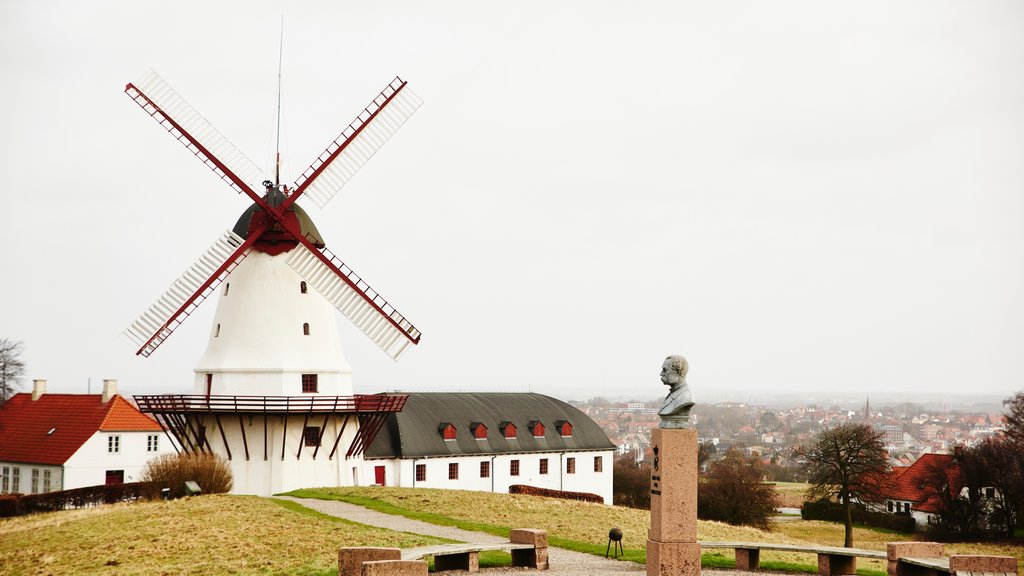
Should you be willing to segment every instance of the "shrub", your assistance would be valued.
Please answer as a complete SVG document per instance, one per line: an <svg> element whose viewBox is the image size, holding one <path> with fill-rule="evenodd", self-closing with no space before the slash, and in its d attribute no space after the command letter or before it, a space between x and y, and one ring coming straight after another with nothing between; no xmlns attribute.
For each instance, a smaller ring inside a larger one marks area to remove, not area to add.
<svg viewBox="0 0 1024 576"><path fill-rule="evenodd" d="M220 456L208 453L182 453L162 455L149 461L142 472L142 480L151 486L151 490L147 497L158 498L161 489L168 488L173 499L185 496L185 481L196 481L204 494L229 492L233 485L233 476L227 460Z"/></svg>
<svg viewBox="0 0 1024 576"><path fill-rule="evenodd" d="M613 466L613 501L615 505L641 509L650 509L651 466L646 463L636 464L634 458L631 454L625 454L615 459Z"/></svg>
<svg viewBox="0 0 1024 576"><path fill-rule="evenodd" d="M509 494L522 494L557 498L571 500L600 503L604 503L604 499L599 495L590 493L576 492L555 490L529 486L527 485L516 484L509 487Z"/></svg>

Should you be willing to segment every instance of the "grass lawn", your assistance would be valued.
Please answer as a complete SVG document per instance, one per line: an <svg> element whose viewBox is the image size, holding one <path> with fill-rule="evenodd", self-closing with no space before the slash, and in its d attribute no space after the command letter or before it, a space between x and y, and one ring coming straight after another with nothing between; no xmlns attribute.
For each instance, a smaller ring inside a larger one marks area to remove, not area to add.
<svg viewBox="0 0 1024 576"><path fill-rule="evenodd" d="M780 502L780 506L785 507L800 508L806 499L805 493L809 486L807 483L781 482L773 482L774 486Z"/></svg>
<svg viewBox="0 0 1024 576"><path fill-rule="evenodd" d="M434 523L507 536L510 527L546 528L552 545L589 553L603 555L607 546L607 532L612 527L620 527L624 534L625 559L643 563L649 516L647 511L532 496L497 494L467 491L369 487L302 490L291 492L292 496L341 500L381 511ZM792 544L842 546L844 535L843 524L818 521L781 522L770 532L709 521L698 521L699 540L772 542ZM816 573L816 555L764 551L761 555L761 565L765 569ZM914 539L914 535L881 529L854 527L855 547L884 551L886 542ZM947 545L948 552L1012 555L1024 561L1024 547L985 543ZM702 555L702 565L709 568L734 568L734 556L731 550L714 550ZM886 572L885 562L860 558L858 562L858 575L881 576Z"/></svg>
<svg viewBox="0 0 1024 576"><path fill-rule="evenodd" d="M243 496L209 495L172 501L125 503L91 508L0 519L0 574L116 574L121 575L248 574L324 576L337 574L337 547L371 545L410 547L442 543L441 539L375 528L323 515L289 501Z"/></svg>

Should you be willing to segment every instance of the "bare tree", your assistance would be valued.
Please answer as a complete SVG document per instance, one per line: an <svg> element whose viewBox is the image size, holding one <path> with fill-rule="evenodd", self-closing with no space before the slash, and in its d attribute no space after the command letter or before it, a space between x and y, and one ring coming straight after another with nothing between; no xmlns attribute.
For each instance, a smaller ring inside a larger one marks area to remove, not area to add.
<svg viewBox="0 0 1024 576"><path fill-rule="evenodd" d="M1003 401L1003 405L1008 409L1005 415L1006 423L1005 435L1012 441L1020 445L1024 445L1024 391L1019 391L1012 396Z"/></svg>
<svg viewBox="0 0 1024 576"><path fill-rule="evenodd" d="M743 452L735 448L730 448L722 458L710 464L708 473L698 486L698 517L702 519L716 520L735 525L748 525L767 530L771 528L771 519L779 502L773 485L763 483L765 468L758 458L746 457Z"/></svg>
<svg viewBox="0 0 1024 576"><path fill-rule="evenodd" d="M22 341L16 342L0 337L0 403L6 401L15 391L24 374L25 366L21 358L23 347Z"/></svg>
<svg viewBox="0 0 1024 576"><path fill-rule="evenodd" d="M806 469L811 486L808 491L809 497L817 499L837 497L845 509L845 528L844 547L853 547L852 508L854 500L864 503L878 501L882 498L882 484L886 471L888 458L882 441L883 435L866 424L846 423L823 430L818 434L813 445L800 451L807 461Z"/></svg>

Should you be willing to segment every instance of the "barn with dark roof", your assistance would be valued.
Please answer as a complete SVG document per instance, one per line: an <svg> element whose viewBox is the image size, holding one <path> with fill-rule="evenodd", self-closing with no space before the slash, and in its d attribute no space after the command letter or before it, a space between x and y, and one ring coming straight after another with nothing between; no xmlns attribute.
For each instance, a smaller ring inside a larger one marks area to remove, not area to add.
<svg viewBox="0 0 1024 576"><path fill-rule="evenodd" d="M510 485L519 484L551 489L598 494L611 504L612 492L612 463L615 447L596 423L578 409L563 401L537 393L410 393L403 411L391 414L365 453L364 482L380 485L474 490L507 493Z"/></svg>

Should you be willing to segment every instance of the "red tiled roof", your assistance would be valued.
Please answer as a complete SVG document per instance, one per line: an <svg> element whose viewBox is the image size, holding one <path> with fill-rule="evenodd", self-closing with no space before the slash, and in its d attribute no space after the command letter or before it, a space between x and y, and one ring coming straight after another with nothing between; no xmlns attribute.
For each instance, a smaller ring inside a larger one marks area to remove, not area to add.
<svg viewBox="0 0 1024 576"><path fill-rule="evenodd" d="M45 394L33 402L31 393L19 393L0 406L0 461L57 465L64 464L96 431L162 431L161 426L117 394L105 404L101 395L59 394Z"/></svg>
<svg viewBox="0 0 1024 576"><path fill-rule="evenodd" d="M911 502L913 509L933 513L941 511L941 500L932 492L933 488L929 487L929 476L932 470L937 468L944 471L946 475L946 483L951 494L958 494L961 488L960 470L952 455L944 454L924 454L909 467L893 479L892 485L886 490L886 498Z"/></svg>

